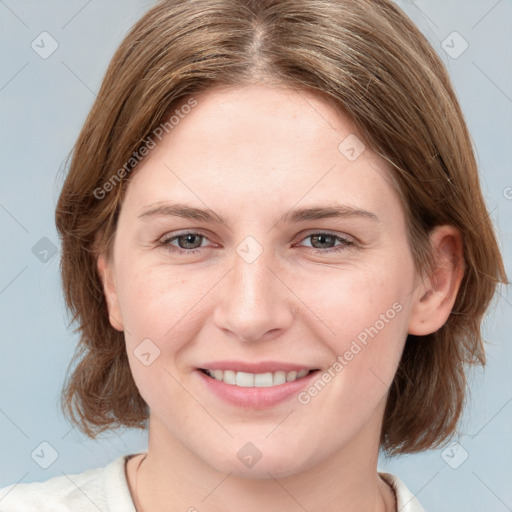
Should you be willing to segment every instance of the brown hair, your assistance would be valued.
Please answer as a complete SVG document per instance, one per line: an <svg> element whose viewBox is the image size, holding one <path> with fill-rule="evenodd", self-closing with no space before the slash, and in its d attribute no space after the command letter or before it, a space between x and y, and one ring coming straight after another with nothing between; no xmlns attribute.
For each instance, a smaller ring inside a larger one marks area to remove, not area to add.
<svg viewBox="0 0 512 512"><path fill-rule="evenodd" d="M420 339L410 335L389 393L381 435L381 447L389 454L415 452L438 446L455 432L466 394L466 364L486 364L480 325L498 282L506 282L504 267L480 188L476 162L466 124L445 67L423 35L391 0L165 0L158 3L134 26L115 53L94 104L74 148L70 168L57 206L56 221L62 241L62 279L67 302L81 336L74 360L76 364L63 392L64 410L91 437L104 430L120 426L144 427L148 412L131 376L122 332L111 327L96 259L100 251L110 252L118 215L127 183L137 162L133 159L151 133L186 99L216 85L242 85L263 81L315 93L353 121L371 149L390 162L406 215L412 252L419 271L428 271L430 262L429 234L436 225L449 224L458 228L463 238L465 274L451 315L441 330Z"/></svg>

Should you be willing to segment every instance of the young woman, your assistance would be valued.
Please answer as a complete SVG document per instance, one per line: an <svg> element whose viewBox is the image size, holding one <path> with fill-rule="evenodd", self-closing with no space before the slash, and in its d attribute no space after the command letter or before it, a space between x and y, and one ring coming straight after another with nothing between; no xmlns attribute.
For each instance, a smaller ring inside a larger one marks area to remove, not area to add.
<svg viewBox="0 0 512 512"><path fill-rule="evenodd" d="M7 489L0 510L189 511L329 511L416 512L424 509L397 476L376 471L379 448L390 454L412 453L438 446L454 434L465 395L466 364L485 362L480 323L498 282L507 280L481 191L470 139L447 73L432 47L404 14L389 0L166 0L153 7L132 29L114 56L95 103L79 137L55 216L62 239L62 273L66 300L82 332L76 363L63 396L72 419L90 436L117 426L149 428L148 452L120 458L104 468Z"/></svg>

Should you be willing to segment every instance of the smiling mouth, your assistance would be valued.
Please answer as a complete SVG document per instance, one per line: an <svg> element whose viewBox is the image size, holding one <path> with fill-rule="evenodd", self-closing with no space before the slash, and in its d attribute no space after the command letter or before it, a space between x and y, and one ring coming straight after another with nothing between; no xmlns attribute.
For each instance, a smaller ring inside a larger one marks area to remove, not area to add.
<svg viewBox="0 0 512 512"><path fill-rule="evenodd" d="M303 378L318 370L285 371L280 371L261 373L257 374L231 370L227 370L199 369L209 377L227 384L240 387L254 387L259 388L279 386L283 384L290 383Z"/></svg>

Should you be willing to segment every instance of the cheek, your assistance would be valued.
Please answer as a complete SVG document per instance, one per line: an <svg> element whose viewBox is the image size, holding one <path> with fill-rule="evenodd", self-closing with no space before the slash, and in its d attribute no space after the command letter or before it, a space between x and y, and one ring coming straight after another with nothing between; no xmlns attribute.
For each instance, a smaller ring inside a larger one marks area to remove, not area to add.
<svg viewBox="0 0 512 512"><path fill-rule="evenodd" d="M186 403L177 383L181 378L173 364L195 339L202 322L198 316L202 310L197 306L212 284L203 280L191 278L186 272L175 267L146 262L143 257L138 260L125 258L119 266L119 277L118 286L121 311L125 327L125 342L132 374L142 396L152 409L163 400L173 415L185 410ZM171 402L165 397L172 397Z"/></svg>
<svg viewBox="0 0 512 512"><path fill-rule="evenodd" d="M315 320L314 328L317 333L322 332L324 343L329 347L331 355L331 363L340 362L333 371L336 376L343 374L342 378L336 379L345 391L357 387L355 394L360 396L373 391L380 393L392 382L406 339L411 296L410 289L414 273L411 259L401 258L384 265L372 265L364 269L354 269L333 273L332 279L320 281L323 285L308 292L306 287L298 293L311 308L320 320Z"/></svg>
<svg viewBox="0 0 512 512"><path fill-rule="evenodd" d="M127 333L132 337L145 337L154 339L157 343L165 339L175 337L175 333L183 329L182 325L189 325L191 320L194 316L194 306L208 290L208 283L192 279L187 272L174 267L140 261L131 261L127 259L123 264L119 266L121 278L118 285L120 306Z"/></svg>
<svg viewBox="0 0 512 512"><path fill-rule="evenodd" d="M330 273L312 279L311 274L298 276L297 283L317 283L314 285L296 285L297 294L311 312L311 318L316 316L319 327L323 324L326 339L338 340L342 344L337 348L342 348L347 339L355 338L358 334L376 323L381 327L381 315L385 316L384 320L392 319L394 324L404 325L401 321L395 322L395 318L401 318L406 315L396 315L396 309L404 309L412 280L408 275L407 262L403 264L377 265L368 265L363 268L347 268L331 269ZM393 307L394 303L399 303L401 308Z"/></svg>

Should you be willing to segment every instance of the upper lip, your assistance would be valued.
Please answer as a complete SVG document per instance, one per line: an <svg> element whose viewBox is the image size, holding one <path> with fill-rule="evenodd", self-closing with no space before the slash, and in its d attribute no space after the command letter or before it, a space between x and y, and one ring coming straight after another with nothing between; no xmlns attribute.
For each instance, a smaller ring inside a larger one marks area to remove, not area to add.
<svg viewBox="0 0 512 512"><path fill-rule="evenodd" d="M201 366L200 369L221 370L230 370L258 374L270 372L275 372L281 370L288 372L293 371L310 370L314 370L317 368L307 365L286 362L270 361L254 362L234 361L217 361L213 362L208 362Z"/></svg>

